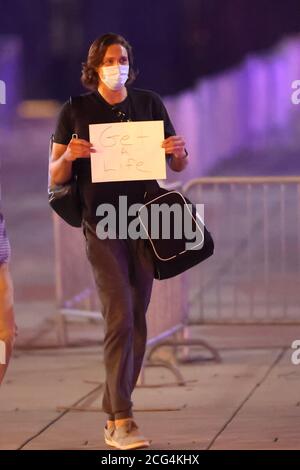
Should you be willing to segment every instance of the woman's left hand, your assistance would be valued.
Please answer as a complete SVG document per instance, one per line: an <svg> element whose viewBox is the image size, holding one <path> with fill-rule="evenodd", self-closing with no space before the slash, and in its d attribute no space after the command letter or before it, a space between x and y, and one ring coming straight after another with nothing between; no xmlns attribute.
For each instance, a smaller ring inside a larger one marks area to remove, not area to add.
<svg viewBox="0 0 300 470"><path fill-rule="evenodd" d="M162 146L165 150L166 155L167 154L173 154L176 158L180 159L186 157L185 145L185 141L183 140L182 136L170 136L162 142Z"/></svg>

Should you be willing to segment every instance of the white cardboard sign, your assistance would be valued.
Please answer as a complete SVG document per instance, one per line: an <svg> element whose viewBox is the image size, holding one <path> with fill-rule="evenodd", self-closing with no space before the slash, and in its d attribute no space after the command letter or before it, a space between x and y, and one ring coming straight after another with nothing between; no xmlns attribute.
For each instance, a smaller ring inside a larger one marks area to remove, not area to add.
<svg viewBox="0 0 300 470"><path fill-rule="evenodd" d="M164 138L164 130L163 121L156 121L123 122L100 124L93 124L89 125L90 141L97 152L91 154L91 164L92 182L124 181L133 180L156 179L166 179L166 165L165 150L160 146Z"/></svg>

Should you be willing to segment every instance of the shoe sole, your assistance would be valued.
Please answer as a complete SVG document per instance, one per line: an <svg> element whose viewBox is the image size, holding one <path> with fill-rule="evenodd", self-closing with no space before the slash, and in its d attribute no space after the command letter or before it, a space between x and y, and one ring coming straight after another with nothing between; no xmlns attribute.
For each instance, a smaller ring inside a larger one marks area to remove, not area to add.
<svg viewBox="0 0 300 470"><path fill-rule="evenodd" d="M109 446L113 447L117 447L116 446L113 442L113 441L110 440L105 437L104 439L106 444Z"/></svg>
<svg viewBox="0 0 300 470"><path fill-rule="evenodd" d="M120 445L113 441L111 441L111 444L108 444L119 449L120 450L129 450L143 448L151 446L149 441L145 441L137 442L132 444L124 445Z"/></svg>

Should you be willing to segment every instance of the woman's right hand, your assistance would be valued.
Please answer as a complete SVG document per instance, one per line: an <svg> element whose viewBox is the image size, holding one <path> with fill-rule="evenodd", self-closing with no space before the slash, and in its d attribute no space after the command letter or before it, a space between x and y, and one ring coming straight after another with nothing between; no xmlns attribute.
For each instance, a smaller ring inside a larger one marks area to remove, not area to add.
<svg viewBox="0 0 300 470"><path fill-rule="evenodd" d="M91 143L83 139L73 138L72 138L68 145L66 150L64 154L64 159L71 162L77 159L78 158L90 158L90 153L92 153L96 152Z"/></svg>

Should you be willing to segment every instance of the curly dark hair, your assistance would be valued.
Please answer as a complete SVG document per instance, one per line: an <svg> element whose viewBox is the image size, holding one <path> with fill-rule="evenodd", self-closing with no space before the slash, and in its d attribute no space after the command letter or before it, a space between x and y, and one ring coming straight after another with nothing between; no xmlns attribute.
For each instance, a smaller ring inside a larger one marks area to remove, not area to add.
<svg viewBox="0 0 300 470"><path fill-rule="evenodd" d="M133 56L132 47L126 39L120 35L113 33L106 33L95 40L90 46L88 54L87 61L82 63L82 68L81 81L84 87L91 90L97 90L99 83L99 76L97 70L96 70L102 62L108 47L114 44L119 44L126 48L129 61L129 75L126 84L130 84L135 80L137 73L133 68Z"/></svg>

